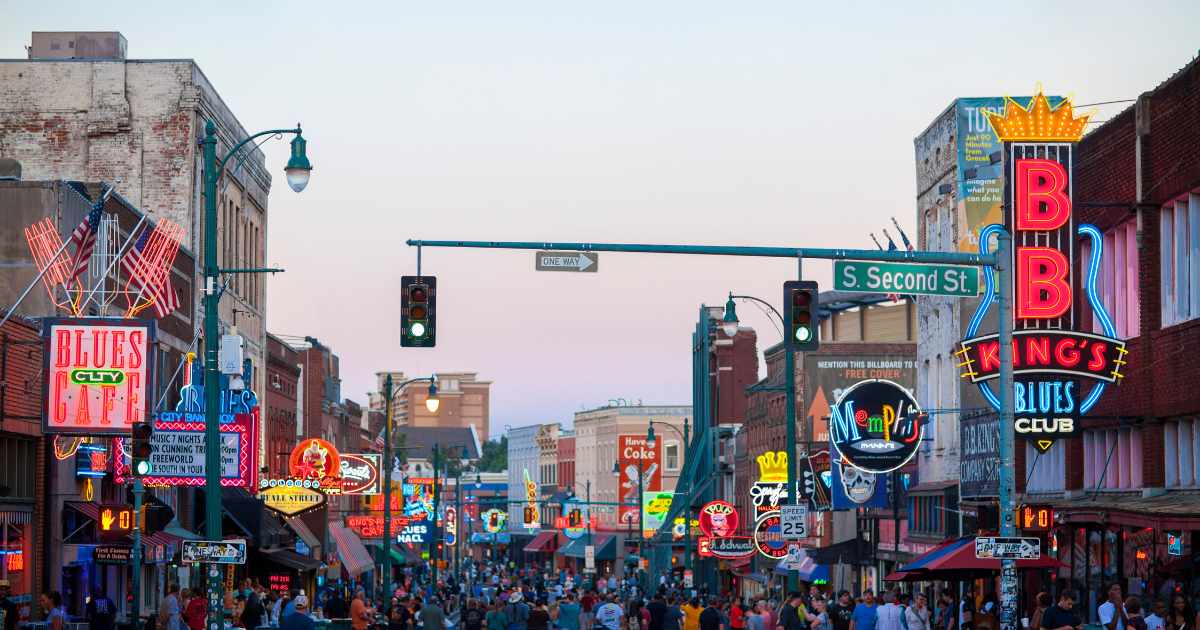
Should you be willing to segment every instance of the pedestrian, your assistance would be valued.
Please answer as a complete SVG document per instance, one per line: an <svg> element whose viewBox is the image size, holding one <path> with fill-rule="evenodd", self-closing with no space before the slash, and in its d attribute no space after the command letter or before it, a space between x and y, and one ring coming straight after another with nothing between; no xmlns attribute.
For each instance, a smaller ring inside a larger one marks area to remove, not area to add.
<svg viewBox="0 0 1200 630"><path fill-rule="evenodd" d="M539 598L530 611L527 626L527 630L549 630L551 619L547 604L547 600Z"/></svg>
<svg viewBox="0 0 1200 630"><path fill-rule="evenodd" d="M832 622L827 602L818 595L811 600L813 610L809 612L810 626L811 630L832 630Z"/></svg>
<svg viewBox="0 0 1200 630"><path fill-rule="evenodd" d="M975 602L973 592L968 588L959 603L958 624L959 630L972 630L974 622L974 612Z"/></svg>
<svg viewBox="0 0 1200 630"><path fill-rule="evenodd" d="M445 614L437 597L430 597L421 608L417 616L420 623L424 630L445 630Z"/></svg>
<svg viewBox="0 0 1200 630"><path fill-rule="evenodd" d="M664 590L660 588L646 606L646 608L650 616L649 630L663 630L668 610L668 606L665 600L665 595Z"/></svg>
<svg viewBox="0 0 1200 630"><path fill-rule="evenodd" d="M684 614L681 608L681 601L678 595L671 596L664 618L662 630L683 630Z"/></svg>
<svg viewBox="0 0 1200 630"><path fill-rule="evenodd" d="M778 629L785 630L806 630L808 622L807 612L803 604L801 592L791 592L780 612L778 621L776 623Z"/></svg>
<svg viewBox="0 0 1200 630"><path fill-rule="evenodd" d="M262 605L258 593L252 590L246 598L245 605L239 618L243 627L249 630L254 630L265 623L263 619L265 614L265 609Z"/></svg>
<svg viewBox="0 0 1200 630"><path fill-rule="evenodd" d="M877 609L876 614L876 630L903 630L901 618L902 612L900 608L896 603L896 598L894 593L890 590L883 593L883 598L884 604Z"/></svg>
<svg viewBox="0 0 1200 630"><path fill-rule="evenodd" d="M281 619L280 626L280 630L315 630L315 623L309 615L309 601L306 595L302 593L293 599L290 604L292 610L291 614L287 614Z"/></svg>
<svg viewBox="0 0 1200 630"><path fill-rule="evenodd" d="M114 630L117 609L115 604L102 590L98 590L90 596L85 608L85 616L88 622L90 630Z"/></svg>
<svg viewBox="0 0 1200 630"><path fill-rule="evenodd" d="M461 615L462 624L464 630L482 630L485 618L485 612L478 600L472 598L467 600L466 608Z"/></svg>
<svg viewBox="0 0 1200 630"><path fill-rule="evenodd" d="M51 591L42 595L40 599L41 606L47 613L47 630L64 630L67 619L67 615L65 610L62 605L62 599L61 594L57 591Z"/></svg>
<svg viewBox="0 0 1200 630"><path fill-rule="evenodd" d="M729 620L729 625L732 630L745 630L746 626L746 611L741 601L735 598L730 605L728 614Z"/></svg>
<svg viewBox="0 0 1200 630"><path fill-rule="evenodd" d="M497 599L493 602L491 610L485 615L485 625L487 630L507 630L509 623L505 611L506 605L504 601Z"/></svg>
<svg viewBox="0 0 1200 630"><path fill-rule="evenodd" d="M1132 630L1147 630L1147 625L1142 614L1142 607L1140 599L1132 595L1127 597L1124 603L1124 607L1127 615L1127 626Z"/></svg>
<svg viewBox="0 0 1200 630"><path fill-rule="evenodd" d="M699 630L699 617L702 611L699 598L693 597L685 604L680 608L684 616L683 625L683 630Z"/></svg>
<svg viewBox="0 0 1200 630"><path fill-rule="evenodd" d="M160 604L157 617L157 630L182 630L181 606L178 598L179 588L177 584L170 584L167 589L167 595Z"/></svg>
<svg viewBox="0 0 1200 630"><path fill-rule="evenodd" d="M1122 589L1119 583L1111 583L1107 590L1107 600L1099 606L1097 613L1101 624L1105 626L1106 630L1126 630L1127 616L1122 595Z"/></svg>
<svg viewBox="0 0 1200 630"><path fill-rule="evenodd" d="M848 590L842 590L838 595L836 603L830 608L829 613L833 630L849 630L852 618L854 607L853 601Z"/></svg>
<svg viewBox="0 0 1200 630"><path fill-rule="evenodd" d="M1147 626L1147 630L1165 630L1166 604L1160 599L1155 599L1152 604L1152 610L1151 614L1145 617L1145 622Z"/></svg>
<svg viewBox="0 0 1200 630"><path fill-rule="evenodd" d="M605 630L621 630L621 622L625 612L617 602L616 594L609 594L607 601L595 608L595 618L598 625Z"/></svg>
<svg viewBox="0 0 1200 630"><path fill-rule="evenodd" d="M1196 630L1196 614L1184 595L1180 594L1176 594L1172 599L1172 603L1167 615L1165 626L1166 630Z"/></svg>
<svg viewBox="0 0 1200 630"><path fill-rule="evenodd" d="M1042 617L1051 604L1051 599L1049 593L1042 591L1036 595L1034 603L1034 609L1030 615L1027 626L1036 630L1041 627L1041 621Z"/></svg>
<svg viewBox="0 0 1200 630"><path fill-rule="evenodd" d="M929 611L927 598L924 593L917 593L915 602L906 609L904 619L906 623L906 630L932 630L930 623L931 616Z"/></svg>
<svg viewBox="0 0 1200 630"><path fill-rule="evenodd" d="M182 614L184 622L189 630L204 630L207 613L207 605L204 592L197 588L190 591L191 596L186 603Z"/></svg>
<svg viewBox="0 0 1200 630"><path fill-rule="evenodd" d="M717 602L714 602L714 598L709 598L706 606L701 613L699 617L699 624L700 630L721 630L722 616L717 606Z"/></svg>
<svg viewBox="0 0 1200 630"><path fill-rule="evenodd" d="M582 609L580 604L577 600L576 595L573 591L568 591L565 595L563 600L557 607L555 618L556 627L562 630L581 630Z"/></svg>
<svg viewBox="0 0 1200 630"><path fill-rule="evenodd" d="M1048 608L1042 616L1038 630L1076 630L1082 626L1080 619L1074 607L1078 597L1076 592L1068 589L1060 592L1057 604Z"/></svg>
<svg viewBox="0 0 1200 630"><path fill-rule="evenodd" d="M366 604L365 591L360 588L355 591L354 597L350 605L350 609L349 613L352 630L366 630L373 617L373 610Z"/></svg>
<svg viewBox="0 0 1200 630"><path fill-rule="evenodd" d="M850 625L850 630L876 630L878 605L876 604L873 591L869 589L863 592L863 602L854 607Z"/></svg>
<svg viewBox="0 0 1200 630"><path fill-rule="evenodd" d="M509 596L506 611L506 615L508 622L508 630L527 630L527 625L530 614L530 607L523 601L524 597L520 588L515 588Z"/></svg>

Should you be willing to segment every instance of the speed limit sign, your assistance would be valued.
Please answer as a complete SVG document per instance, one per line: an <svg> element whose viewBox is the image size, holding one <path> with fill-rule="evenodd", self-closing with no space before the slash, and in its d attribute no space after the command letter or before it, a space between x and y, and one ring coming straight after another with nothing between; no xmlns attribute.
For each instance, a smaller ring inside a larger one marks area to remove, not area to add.
<svg viewBox="0 0 1200 630"><path fill-rule="evenodd" d="M780 506L781 526L781 532L783 540L801 540L808 537L807 527L808 523L808 506L804 505L785 505Z"/></svg>

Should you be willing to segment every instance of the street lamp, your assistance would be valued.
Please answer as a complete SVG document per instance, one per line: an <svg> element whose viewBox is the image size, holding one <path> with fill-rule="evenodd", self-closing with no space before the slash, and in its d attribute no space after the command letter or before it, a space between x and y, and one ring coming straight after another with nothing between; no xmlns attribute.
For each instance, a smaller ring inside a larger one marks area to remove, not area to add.
<svg viewBox="0 0 1200 630"><path fill-rule="evenodd" d="M274 129L257 133L239 141L221 159L217 157L217 127L211 119L205 123L205 136L201 141L203 162L204 234L203 244L204 372L205 404L205 535L210 540L222 540L221 476L220 395L220 371L218 365L218 353L220 332L219 307L220 296L219 277L221 273L246 273L275 272L280 270L263 268L221 268L217 248L217 188L227 162L247 144L259 137L289 134L296 135L291 144L291 156L285 169L291 189L299 193L307 185L312 168L306 154L306 145L299 123L294 129ZM206 623L208 630L221 630L223 619L222 572L212 569L208 574L208 617ZM142 492L140 479L134 479L135 494Z"/></svg>
<svg viewBox="0 0 1200 630"><path fill-rule="evenodd" d="M402 382L398 386L394 385L392 376L389 372L385 379L384 393L385 415L383 464L384 464L384 487L383 492L384 516L382 576L385 597L390 597L391 583L391 519L392 439L392 398L410 384L429 380L429 392L425 402L427 410L436 414L440 404L437 393L436 376L419 377ZM403 487L400 492L403 498Z"/></svg>
<svg viewBox="0 0 1200 630"><path fill-rule="evenodd" d="M726 304L721 326L726 336L732 338L738 333L739 322L736 313L736 308L732 293L730 293Z"/></svg>
<svg viewBox="0 0 1200 630"><path fill-rule="evenodd" d="M648 448L652 450L656 447L657 443L657 439L654 430L652 420L648 427L646 443Z"/></svg>

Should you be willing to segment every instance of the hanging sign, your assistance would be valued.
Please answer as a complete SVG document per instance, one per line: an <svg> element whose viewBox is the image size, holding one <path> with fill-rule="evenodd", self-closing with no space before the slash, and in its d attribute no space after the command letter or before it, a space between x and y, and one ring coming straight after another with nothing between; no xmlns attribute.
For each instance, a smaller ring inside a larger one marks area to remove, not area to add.
<svg viewBox="0 0 1200 630"><path fill-rule="evenodd" d="M1005 186L1008 204L1007 229L1012 234L1013 308L1014 430L1040 452L1047 452L1057 439L1079 435L1079 420L1093 408L1109 384L1119 383L1126 368L1127 345L1120 339L1097 286L1105 236L1093 225L1073 226L1073 185L1074 145L1081 137L1089 116L1075 117L1069 98L1052 108L1040 90L1026 108L1008 98L1003 113L988 113L988 120L1007 150ZM999 396L986 382L999 377L998 334L980 335L978 331L995 298L995 274L986 272L984 295L956 351L963 378L975 384L996 411L1000 406ZM1078 331L1074 307L1075 242L1081 237L1090 245L1081 260L1080 278L1090 317L1098 330ZM995 224L981 230L979 250L990 254L992 238L1005 228Z"/></svg>
<svg viewBox="0 0 1200 630"><path fill-rule="evenodd" d="M645 520L644 527L644 534L646 538L652 538L663 527L673 499L673 493L665 491L643 492L642 505Z"/></svg>
<svg viewBox="0 0 1200 630"><path fill-rule="evenodd" d="M153 448L151 462L154 475L141 478L146 486L201 486L206 484L205 426L204 413L182 412L160 412L155 419L155 429L151 441ZM254 408L253 413L220 414L221 482L222 487L239 487L252 488L255 478L254 459L257 448L258 409ZM114 439L115 455L113 459L115 481L122 484L130 475L129 438Z"/></svg>
<svg viewBox="0 0 1200 630"><path fill-rule="evenodd" d="M487 533L497 533L505 530L507 518L507 511L498 509L489 509L483 513L482 518L484 529Z"/></svg>
<svg viewBox="0 0 1200 630"><path fill-rule="evenodd" d="M150 351L157 335L153 320L89 318L47 318L43 320L44 374L43 432L79 435L128 434L133 423L146 421L150 407L149 378L153 371L153 355Z"/></svg>
<svg viewBox="0 0 1200 630"><path fill-rule="evenodd" d="M381 455L372 453L340 453L340 476L342 484L342 494L353 495L374 495L381 493L381 484L380 469Z"/></svg>
<svg viewBox="0 0 1200 630"><path fill-rule="evenodd" d="M788 499L787 479L788 475L788 460L786 451L774 451L761 454L756 459L760 473L758 481L751 485L750 491L751 501L754 506L756 518L768 512L775 511Z"/></svg>
<svg viewBox="0 0 1200 630"><path fill-rule="evenodd" d="M326 503L327 494L313 480L283 479L260 480L260 489L257 496L263 502L264 506L285 516L294 516L307 511L318 508Z"/></svg>
<svg viewBox="0 0 1200 630"><path fill-rule="evenodd" d="M777 560L787 555L787 542L784 538L782 528L780 512L774 512L761 517L756 523L753 538L754 545L758 552L765 557Z"/></svg>
<svg viewBox="0 0 1200 630"><path fill-rule="evenodd" d="M523 510L523 526L527 529L538 529L540 526L540 515L537 502L538 498L538 491L537 484L533 482L529 473L528 469L524 469L524 483L526 494L526 505Z"/></svg>
<svg viewBox="0 0 1200 630"><path fill-rule="evenodd" d="M1183 537L1181 532L1176 531L1174 532L1166 532L1167 548L1168 555L1173 556L1183 556Z"/></svg>
<svg viewBox="0 0 1200 630"><path fill-rule="evenodd" d="M831 409L829 428L831 446L843 461L860 470L873 473L885 473L900 468L915 455L922 433L922 425L927 416L921 412L919 406L908 390L893 381L873 379L860 382L843 391Z"/></svg>
<svg viewBox="0 0 1200 630"><path fill-rule="evenodd" d="M446 506L444 514L445 514L443 530L443 539L446 545L455 545L457 540L457 511L455 507L451 506Z"/></svg>
<svg viewBox="0 0 1200 630"><path fill-rule="evenodd" d="M107 448L104 444L96 443L81 443L75 453L76 477L102 477L106 475L109 461Z"/></svg>
<svg viewBox="0 0 1200 630"><path fill-rule="evenodd" d="M756 547L752 537L746 536L729 536L731 537L706 539L707 543L706 555L722 559L732 559L741 558L753 555Z"/></svg>
<svg viewBox="0 0 1200 630"><path fill-rule="evenodd" d="M240 539L234 540L209 541L199 540L186 540L182 542L181 558L183 563L234 564L245 564L247 550L246 541Z"/></svg>
<svg viewBox="0 0 1200 630"><path fill-rule="evenodd" d="M97 539L101 542L115 542L123 540L132 532L134 525L134 511L131 506L122 504L101 504L98 511L98 518L95 524L97 529Z"/></svg>
<svg viewBox="0 0 1200 630"><path fill-rule="evenodd" d="M563 512L565 516L559 518L565 520L561 524L556 521L556 525L568 539L577 539L587 534L590 519L588 505L574 498L563 503Z"/></svg>
<svg viewBox="0 0 1200 630"><path fill-rule="evenodd" d="M303 438L292 451L289 457L289 473L293 478L318 482L323 490L328 493L339 493L341 489L340 475L341 467L339 453L334 445L320 438Z"/></svg>
<svg viewBox="0 0 1200 630"><path fill-rule="evenodd" d="M657 441L652 449L648 444L645 434L618 435L618 453L617 466L619 474L617 484L620 505L618 515L620 524L629 526L636 525L639 515L638 505L642 499L639 495L639 491L650 492L662 490L662 471L661 467L663 446L662 441Z"/></svg>
<svg viewBox="0 0 1200 630"><path fill-rule="evenodd" d="M701 508L699 515L699 526L704 535L711 538L720 538L733 536L736 532L740 521L735 507L730 503L720 500L714 500Z"/></svg>

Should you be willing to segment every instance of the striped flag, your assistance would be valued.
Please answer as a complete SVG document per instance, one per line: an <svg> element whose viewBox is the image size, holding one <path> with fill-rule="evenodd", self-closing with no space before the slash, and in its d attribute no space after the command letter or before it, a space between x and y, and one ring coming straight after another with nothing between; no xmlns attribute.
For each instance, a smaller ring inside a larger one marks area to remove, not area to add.
<svg viewBox="0 0 1200 630"><path fill-rule="evenodd" d="M906 251L910 252L914 251L914 247L911 242L894 217L891 218L892 222L899 234L905 246Z"/></svg>
<svg viewBox="0 0 1200 630"><path fill-rule="evenodd" d="M169 267L159 280L155 278L148 261L142 256L150 235L150 230L144 229L135 245L123 258L121 262L122 269L139 291L151 299L157 318L165 317L180 306L177 293L171 285Z"/></svg>
<svg viewBox="0 0 1200 630"><path fill-rule="evenodd" d="M103 197L93 204L90 211L72 233L71 240L75 247L75 253L72 259L70 274L65 284L69 285L86 271L94 249L98 227L102 215L103 203Z"/></svg>

